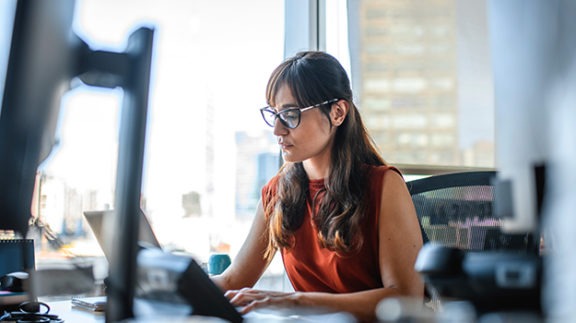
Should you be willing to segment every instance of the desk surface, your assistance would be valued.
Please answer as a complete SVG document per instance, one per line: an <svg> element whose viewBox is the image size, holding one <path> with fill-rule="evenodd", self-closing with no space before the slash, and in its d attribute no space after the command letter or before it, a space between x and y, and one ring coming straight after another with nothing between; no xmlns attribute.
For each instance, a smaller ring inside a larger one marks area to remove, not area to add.
<svg viewBox="0 0 576 323"><path fill-rule="evenodd" d="M105 313L103 312L92 311L79 308L72 305L70 301L57 301L53 302L48 302L51 308L50 313L57 315L67 323L88 323L105 322ZM160 314L154 315L148 312L146 317L130 320L127 322L168 322L172 323L189 322L225 322L219 319L206 317L190 316L164 315Z"/></svg>
<svg viewBox="0 0 576 323"><path fill-rule="evenodd" d="M47 302L51 308L50 313L58 315L61 318L67 323L84 322L88 323L97 322L105 322L105 317L104 312L96 312L79 309L72 306L71 301L61 301Z"/></svg>
<svg viewBox="0 0 576 323"><path fill-rule="evenodd" d="M244 319L248 322L315 322L322 323L331 322L338 323L351 323L356 321L351 315L343 313L324 313L309 311L303 311L309 313L296 313L296 311L263 309L247 314ZM50 313L57 315L67 323L84 323L105 322L105 313L85 310L72 306L70 299L61 301L46 302L52 307ZM145 317L139 317L128 322L168 322L173 323L196 322L226 322L217 318L183 315L153 315L150 311L146 311Z"/></svg>

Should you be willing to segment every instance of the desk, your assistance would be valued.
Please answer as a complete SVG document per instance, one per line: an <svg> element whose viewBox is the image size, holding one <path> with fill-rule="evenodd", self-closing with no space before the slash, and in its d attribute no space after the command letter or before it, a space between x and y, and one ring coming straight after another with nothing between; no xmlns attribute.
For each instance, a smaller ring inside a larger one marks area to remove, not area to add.
<svg viewBox="0 0 576 323"><path fill-rule="evenodd" d="M103 312L95 312L79 309L72 306L70 300L66 300L62 301L46 302L51 307L50 313L58 315L61 318L67 323L83 322L88 323L105 322L105 316Z"/></svg>
<svg viewBox="0 0 576 323"><path fill-rule="evenodd" d="M342 322L350 323L355 321L351 316L340 313L333 313L315 314L303 313L297 314L293 311L289 312L285 311L267 310L263 309L246 315L245 318L246 323L303 322L335 323ZM80 309L73 307L70 301L58 301L54 302L49 302L51 309L51 313L59 315L67 323L101 323L105 322L105 314L102 312L93 312ZM416 315L413 311L411 316L399 317L395 320L386 320L383 322L403 322L403 320L408 320L412 322L421 322L450 321L450 319L461 318L466 321L463 316L467 318L469 322L479 320L474 319L475 314L466 312L466 308L462 309L462 304L455 304L455 306L448 306L445 312L438 316L422 315ZM488 313L482 316L482 322L539 323L545 322L541 317L534 313L526 312L499 312L495 313ZM148 323L157 322L184 323L220 323L225 321L215 318L192 316L169 316L153 315L145 318L139 318L128 322L140 323L144 322Z"/></svg>
<svg viewBox="0 0 576 323"><path fill-rule="evenodd" d="M58 315L61 318L67 323L101 323L105 322L105 314L106 313L86 310L73 306L72 305L70 300L47 302L51 308L50 313ZM169 322L173 323L196 322L224 322L223 320L212 318L184 315L177 313L170 315L165 315L163 309L158 310L155 314L151 312L151 308L139 303L140 310L145 313L137 319L130 320L127 322Z"/></svg>
<svg viewBox="0 0 576 323"><path fill-rule="evenodd" d="M341 313L329 313L310 310L288 310L262 309L250 313L244 316L246 322L250 323L290 322L347 323L352 323L357 321L349 314ZM50 313L57 315L67 323L101 323L105 322L105 313L89 311L73 307L70 300L63 300L59 301L47 302L51 308ZM226 321L216 318L184 315L180 313L173 315L165 315L164 309L160 309L154 314L151 310L152 308L144 303L136 301L137 311L141 311L145 315L138 315L139 318L127 321L137 323L146 322L194 323L198 322L205 323L214 322L220 323ZM158 309L156 304L153 309Z"/></svg>

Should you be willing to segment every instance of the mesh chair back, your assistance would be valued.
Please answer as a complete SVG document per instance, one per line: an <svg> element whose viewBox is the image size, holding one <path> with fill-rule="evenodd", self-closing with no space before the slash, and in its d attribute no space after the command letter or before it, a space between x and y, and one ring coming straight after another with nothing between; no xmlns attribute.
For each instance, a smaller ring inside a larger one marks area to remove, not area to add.
<svg viewBox="0 0 576 323"><path fill-rule="evenodd" d="M465 250L524 250L528 248L528 237L524 234L506 234L501 231L501 220L493 216L492 208L494 195L492 182L496 175L496 171L474 171L436 175L421 179L411 181L407 183L410 192L418 215L425 243L429 241Z"/></svg>

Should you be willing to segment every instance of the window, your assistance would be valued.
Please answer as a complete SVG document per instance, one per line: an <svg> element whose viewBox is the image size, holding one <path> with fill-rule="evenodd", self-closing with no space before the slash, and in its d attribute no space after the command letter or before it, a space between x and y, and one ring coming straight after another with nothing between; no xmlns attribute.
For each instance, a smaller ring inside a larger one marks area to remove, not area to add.
<svg viewBox="0 0 576 323"><path fill-rule="evenodd" d="M261 186L276 172L278 165L278 148L270 130L261 119L258 109L265 105L265 87L270 73L283 58L284 34L284 0L266 0L236 1L232 0L196 1L129 0L125 1L79 0L76 5L74 29L92 48L123 49L130 33L141 25L153 27L155 31L146 149L141 204L159 240L166 249L186 251L194 255L199 262L206 262L211 252L225 252L234 257L246 236L257 206ZM102 254L83 215L83 211L113 208L116 165L119 110L122 104L122 92L117 90L95 90L85 86L80 86L67 94L63 104L59 133L60 146L55 150L51 159L41 170L38 189L40 202L37 212L46 226L64 246L69 255L102 258ZM41 238L39 261L51 261L62 253L54 253L46 238ZM280 272L273 265L271 275Z"/></svg>
<svg viewBox="0 0 576 323"><path fill-rule="evenodd" d="M348 33L342 33L338 37L349 38L351 74L356 100L369 131L381 149L386 160L393 164L418 165L418 169L445 167L450 170L456 167L494 167L494 112L485 0L452 0L410 2L389 0L376 1L358 0L348 2ZM337 29L328 27L326 31L336 33Z"/></svg>
<svg viewBox="0 0 576 323"><path fill-rule="evenodd" d="M265 104L265 88L268 77L286 53L286 33L300 42L302 20L285 22L287 0L217 0L211 1L189 0L77 0L75 31L93 48L122 49L131 31L143 24L155 27L155 44L152 71L142 205L164 248L188 251L204 262L211 252L227 252L234 258L248 231L263 184L276 172L279 162L278 149L271 131L261 120L258 109ZM318 47L336 56L349 72L356 100L368 128L387 161L409 169L454 169L458 167L494 167L494 122L484 0L410 2L357 0L321 1L325 36L318 41ZM82 211L113 208L116 165L118 116L123 94L117 90L95 90L81 85L66 95L63 105L59 147L39 174L37 213L46 225L35 232L40 236L48 231L61 242L67 254L102 258L102 254L82 216ZM39 247L41 260L58 257L45 234ZM264 282L277 288L282 264L274 262Z"/></svg>

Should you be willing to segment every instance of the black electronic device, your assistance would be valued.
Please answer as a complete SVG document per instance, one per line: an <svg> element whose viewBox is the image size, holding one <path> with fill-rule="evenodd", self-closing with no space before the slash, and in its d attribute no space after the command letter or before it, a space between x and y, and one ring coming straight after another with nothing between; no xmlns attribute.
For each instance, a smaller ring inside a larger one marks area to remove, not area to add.
<svg viewBox="0 0 576 323"><path fill-rule="evenodd" d="M45 1L41 0L6 0L1 4L13 10L13 20L0 115L0 209L0 230L14 230L23 236L27 233L37 169L53 150L62 96L68 90L73 79L80 79L85 85L108 88L120 88L124 91L120 125L118 163L115 196L116 201L114 223L108 226L114 229L114 244L122 247L115 249L110 260L110 270L108 291L109 303L106 314L106 320L115 322L132 317L136 264L142 169L146 127L148 94L152 53L153 30L144 26L132 33L123 52L112 52L93 50L72 31L75 4L74 0Z"/></svg>
<svg viewBox="0 0 576 323"><path fill-rule="evenodd" d="M515 251L502 250L488 251L467 251L432 243L428 243L423 247L418 256L415 267L423 278L427 286L433 290L431 294L436 295L445 300L465 300L471 302L475 307L478 313L484 313L492 311L502 311L527 310L540 313L541 309L540 301L542 274L542 259L538 256L533 254Z"/></svg>
<svg viewBox="0 0 576 323"><path fill-rule="evenodd" d="M8 273L1 277L0 278L0 291L19 292L24 292L25 283L29 278L29 273L25 272L11 272L13 273Z"/></svg>
<svg viewBox="0 0 576 323"><path fill-rule="evenodd" d="M74 8L72 0L65 0L54 2L22 0L3 3L4 6L11 5L14 12L10 46L5 78L0 115L0 184L0 229L18 231L25 237L31 212L31 204L37 168L42 161L48 157L55 143L55 134L59 112L61 95L68 89L70 80L74 77L78 59L75 53L81 43L80 39L72 34L71 29Z"/></svg>
<svg viewBox="0 0 576 323"><path fill-rule="evenodd" d="M167 302L175 306L186 304L190 305L190 314L202 316L217 317L232 322L243 322L243 317L225 297L222 290L214 284L210 278L192 257L168 253L155 248L141 250L138 257L138 283L137 296L149 300Z"/></svg>

